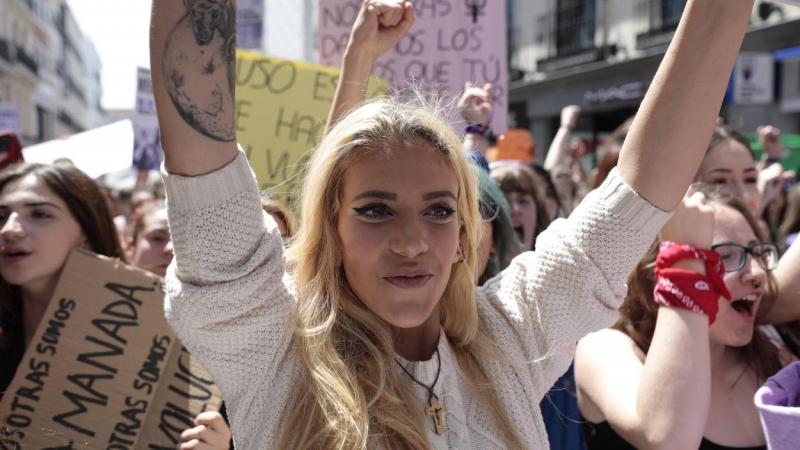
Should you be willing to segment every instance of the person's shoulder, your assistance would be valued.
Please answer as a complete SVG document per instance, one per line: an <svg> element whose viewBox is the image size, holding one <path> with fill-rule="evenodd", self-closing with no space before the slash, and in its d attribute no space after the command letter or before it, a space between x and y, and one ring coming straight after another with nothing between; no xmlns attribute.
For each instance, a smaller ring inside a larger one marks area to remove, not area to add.
<svg viewBox="0 0 800 450"><path fill-rule="evenodd" d="M582 338L578 343L576 350L576 358L581 357L601 358L610 351L629 350L643 357L644 353L639 348L631 337L625 333L615 328L607 328L589 334Z"/></svg>

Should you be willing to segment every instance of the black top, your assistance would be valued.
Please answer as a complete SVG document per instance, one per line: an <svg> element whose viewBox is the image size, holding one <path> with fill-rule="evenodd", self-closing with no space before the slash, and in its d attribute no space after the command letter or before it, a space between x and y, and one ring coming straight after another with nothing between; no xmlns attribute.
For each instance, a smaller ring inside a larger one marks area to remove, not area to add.
<svg viewBox="0 0 800 450"><path fill-rule="evenodd" d="M9 342L4 346L0 347L0 400L3 400L3 395L14 377L14 373L17 371L17 367L22 360L24 340L20 339L9 339ZM16 332L11 336L17 337Z"/></svg>
<svg viewBox="0 0 800 450"><path fill-rule="evenodd" d="M21 295L17 293L17 288L5 286L5 289L0 289L0 294L7 297L0 300L10 302L4 308L0 308L0 401L8 388L23 357L25 350L23 325L21 319Z"/></svg>
<svg viewBox="0 0 800 450"><path fill-rule="evenodd" d="M632 446L613 430L607 421L595 424L588 421L583 421L583 430L586 443L589 450L637 450ZM767 446L745 447L730 447L717 444L703 438L698 450L767 450Z"/></svg>

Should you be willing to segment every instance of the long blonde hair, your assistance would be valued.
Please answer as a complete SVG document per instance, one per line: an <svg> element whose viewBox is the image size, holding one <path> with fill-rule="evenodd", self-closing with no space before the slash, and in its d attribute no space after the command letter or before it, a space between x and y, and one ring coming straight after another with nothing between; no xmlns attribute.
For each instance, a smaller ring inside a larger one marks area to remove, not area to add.
<svg viewBox="0 0 800 450"><path fill-rule="evenodd" d="M353 160L367 151L400 151L404 143L427 143L447 160L456 174L459 186L457 209L461 226L459 244L464 260L453 265L448 283L440 301L441 326L452 345L460 367L477 397L495 418L509 447L519 447L519 441L480 363L481 358L499 353L480 322L474 294L474 277L479 219L477 190L467 162L461 152L459 138L436 110L426 107L415 107L387 98L366 103L343 118L324 138L310 162L301 197L302 224L287 254L287 262L299 292L294 316L295 338L300 358L295 396L284 422L280 448L317 448L356 449L375 444L388 448L420 449L430 447L421 418L422 405L397 370L392 335L392 327L368 309L351 290L341 268L343 251L337 230L337 216L344 173Z"/></svg>

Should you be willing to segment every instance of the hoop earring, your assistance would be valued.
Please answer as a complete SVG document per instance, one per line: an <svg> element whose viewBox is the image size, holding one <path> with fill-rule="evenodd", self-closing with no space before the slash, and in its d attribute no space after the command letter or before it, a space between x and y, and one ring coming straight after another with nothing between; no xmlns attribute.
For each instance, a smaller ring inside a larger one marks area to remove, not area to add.
<svg viewBox="0 0 800 450"><path fill-rule="evenodd" d="M461 248L459 245L457 252L458 259L456 260L455 264L465 263L465 258Z"/></svg>

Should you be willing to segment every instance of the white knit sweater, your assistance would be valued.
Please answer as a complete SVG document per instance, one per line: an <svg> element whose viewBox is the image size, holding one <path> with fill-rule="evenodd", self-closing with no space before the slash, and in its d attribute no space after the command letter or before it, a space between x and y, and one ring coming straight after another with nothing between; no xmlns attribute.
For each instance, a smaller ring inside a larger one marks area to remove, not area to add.
<svg viewBox="0 0 800 450"><path fill-rule="evenodd" d="M175 259L166 276L167 298L165 304L167 318L184 344L214 376L222 391L229 410L236 446L240 449L273 449L281 434L281 420L291 405L296 350L289 319L296 298L291 278L285 273L281 237L273 220L261 212L258 188L243 152L231 164L210 174L197 177L165 176ZM480 314L511 363L484 361L485 367L517 433L528 448L548 448L548 440L539 409L540 400L571 362L573 345L585 334L611 325L626 291L625 279L669 216L638 196L614 170L602 186L588 195L568 219L555 221L537 240L537 252L527 252L514 259L508 268L476 291ZM425 418L431 444L436 449L494 449L504 447L494 419L478 406L460 371L445 336L439 342L443 370L434 390L448 409L445 418L448 430L441 436L434 433L431 418ZM430 385L435 378L437 359L405 364L420 381ZM427 402L427 393L420 386L414 386L421 402Z"/></svg>

